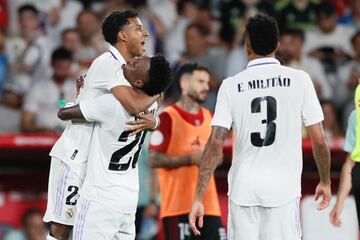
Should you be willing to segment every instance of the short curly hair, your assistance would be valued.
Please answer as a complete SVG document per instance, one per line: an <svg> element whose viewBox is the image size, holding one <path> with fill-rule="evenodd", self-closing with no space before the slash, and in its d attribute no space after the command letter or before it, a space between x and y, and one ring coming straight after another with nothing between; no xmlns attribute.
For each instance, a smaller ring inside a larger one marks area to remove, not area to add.
<svg viewBox="0 0 360 240"><path fill-rule="evenodd" d="M265 56L274 52L278 46L279 38L279 29L276 20L272 17L268 16L264 14L258 14L249 19L246 28L246 33L245 31L246 36L249 41L251 48L255 54Z"/></svg>
<svg viewBox="0 0 360 240"><path fill-rule="evenodd" d="M142 89L147 95L152 96L159 94L167 89L173 80L173 76L171 68L169 63L164 56L160 55L156 55L150 58L150 68L148 72L148 77L149 75L148 81L145 81Z"/></svg>
<svg viewBox="0 0 360 240"><path fill-rule="evenodd" d="M102 25L102 31L105 41L106 41L112 45L115 45L117 42L117 38L118 32L122 30L124 26L128 25L129 23L129 18L135 18L139 15L138 14L135 10L127 9L126 10L116 11L113 12L106 17Z"/></svg>

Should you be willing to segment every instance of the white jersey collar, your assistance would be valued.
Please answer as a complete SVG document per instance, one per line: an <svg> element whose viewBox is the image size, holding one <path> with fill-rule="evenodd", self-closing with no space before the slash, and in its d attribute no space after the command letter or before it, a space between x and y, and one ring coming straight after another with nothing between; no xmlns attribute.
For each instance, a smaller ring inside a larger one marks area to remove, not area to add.
<svg viewBox="0 0 360 240"><path fill-rule="evenodd" d="M265 58L261 58L252 60L248 63L247 68L260 66L269 65L273 64L280 65L279 59L278 61L276 58L271 57L267 57Z"/></svg>
<svg viewBox="0 0 360 240"><path fill-rule="evenodd" d="M109 50L108 50L115 59L121 63L119 64L125 64L126 62L122 55L120 53L114 46L110 45Z"/></svg>

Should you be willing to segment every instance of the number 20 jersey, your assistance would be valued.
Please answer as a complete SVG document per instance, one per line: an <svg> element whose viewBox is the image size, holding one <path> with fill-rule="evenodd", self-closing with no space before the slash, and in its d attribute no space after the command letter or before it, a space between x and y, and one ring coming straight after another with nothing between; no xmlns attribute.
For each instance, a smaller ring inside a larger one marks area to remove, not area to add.
<svg viewBox="0 0 360 240"><path fill-rule="evenodd" d="M83 114L87 121L96 121L89 153L85 179L79 194L89 200L98 202L112 209L121 213L135 213L138 199L139 181L137 162L146 136L146 131L141 132L133 136L128 135L126 122L130 120L136 120L133 116L128 113L112 94L106 94L92 100L80 102L80 107ZM157 108L157 103L154 103L148 110L154 114Z"/></svg>
<svg viewBox="0 0 360 240"><path fill-rule="evenodd" d="M234 203L245 206L253 206L276 207L286 204L295 198L301 196L302 148L302 121L307 126L321 122L324 117L312 81L307 73L280 65L279 61L274 58L262 58L250 61L246 69L238 74L223 81L218 94L216 109L212 122L212 126L220 126L228 129L233 128L235 135L235 141L232 165L228 175L229 191L229 197Z"/></svg>

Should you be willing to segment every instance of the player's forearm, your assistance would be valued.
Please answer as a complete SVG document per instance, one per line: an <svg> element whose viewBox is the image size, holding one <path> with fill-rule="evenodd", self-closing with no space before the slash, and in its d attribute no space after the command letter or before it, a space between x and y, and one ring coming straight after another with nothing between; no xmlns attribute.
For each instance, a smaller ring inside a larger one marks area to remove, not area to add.
<svg viewBox="0 0 360 240"><path fill-rule="evenodd" d="M195 199L201 200L203 196L211 177L213 174L220 160L223 156L223 146L224 142L229 130L225 128L215 126L212 131L211 135L205 147L205 148L200 165L200 168L198 178L195 195Z"/></svg>
<svg viewBox="0 0 360 240"><path fill-rule="evenodd" d="M313 144L313 155L318 169L320 180L321 182L326 183L330 183L330 153L329 148L326 142L325 141L321 144Z"/></svg>
<svg viewBox="0 0 360 240"><path fill-rule="evenodd" d="M85 120L84 116L83 115L79 106L80 105L75 105L75 106L63 108L59 110L57 116L62 120Z"/></svg>
<svg viewBox="0 0 360 240"><path fill-rule="evenodd" d="M168 168L170 169L193 164L192 163L192 159L191 156L183 156L179 157L175 156L170 156L166 154L157 151L151 150L149 152L149 163L152 168Z"/></svg>
<svg viewBox="0 0 360 240"><path fill-rule="evenodd" d="M350 192L352 186L351 181L351 172L354 165L354 163L351 159L349 154L342 168L340 179L340 181L337 196L337 204L343 204L344 201L346 197Z"/></svg>
<svg viewBox="0 0 360 240"><path fill-rule="evenodd" d="M147 109L157 100L159 96L152 96L154 97L149 96L144 93L137 91L130 87L124 86L118 86L111 89L112 94L113 94L126 110L128 112L131 114L136 115L140 113L145 111Z"/></svg>

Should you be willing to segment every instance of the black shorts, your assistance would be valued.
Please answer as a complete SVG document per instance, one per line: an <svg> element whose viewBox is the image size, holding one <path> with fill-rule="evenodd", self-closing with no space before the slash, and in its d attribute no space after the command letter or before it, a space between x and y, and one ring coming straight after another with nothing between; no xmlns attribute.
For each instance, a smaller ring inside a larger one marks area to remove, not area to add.
<svg viewBox="0 0 360 240"><path fill-rule="evenodd" d="M183 214L185 215L181 215L170 217L166 217L162 219L164 230L164 234L165 240L226 240L227 238L225 229L223 225L219 216L204 216L204 221L203 228L200 228L201 236L195 236L192 231L189 225L188 218L188 214Z"/></svg>
<svg viewBox="0 0 360 240"><path fill-rule="evenodd" d="M354 196L356 205L357 214L359 226L360 228L360 163L356 162L355 165L352 170L352 192Z"/></svg>

